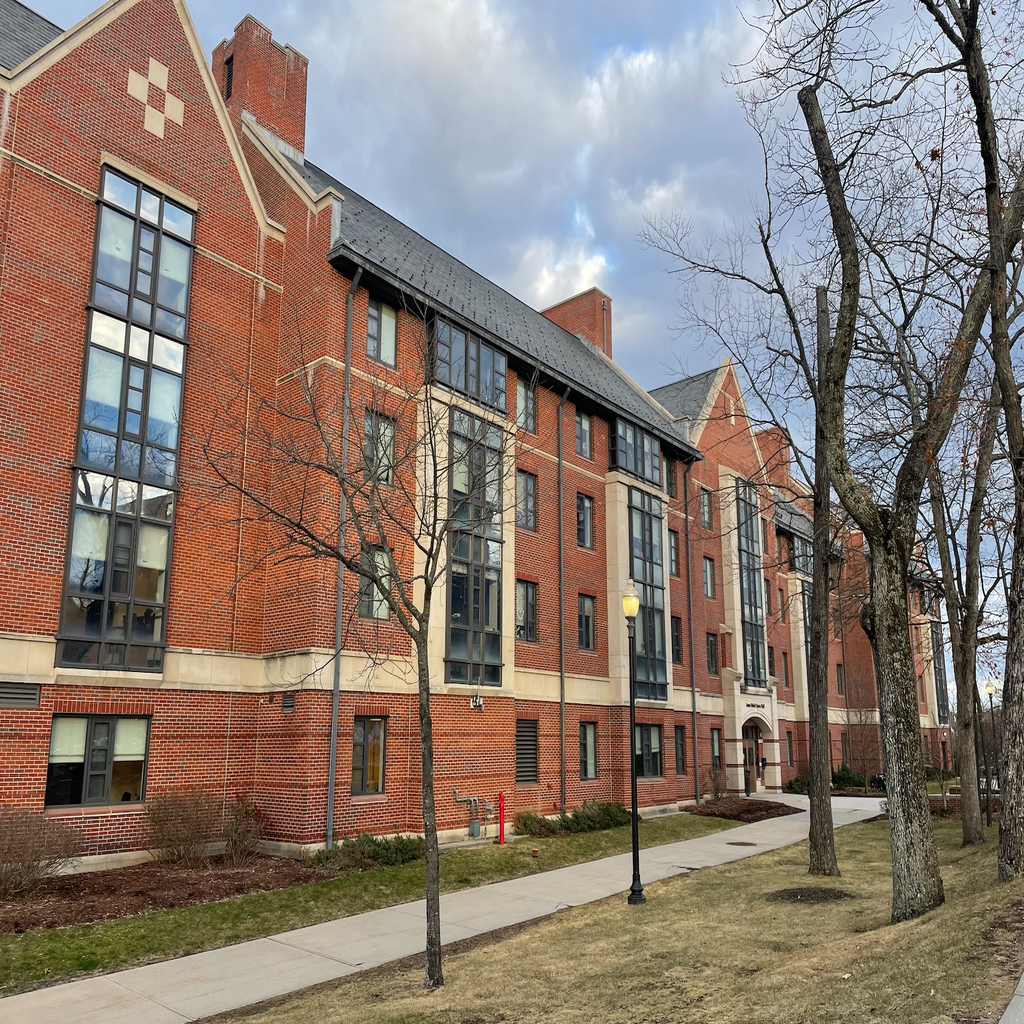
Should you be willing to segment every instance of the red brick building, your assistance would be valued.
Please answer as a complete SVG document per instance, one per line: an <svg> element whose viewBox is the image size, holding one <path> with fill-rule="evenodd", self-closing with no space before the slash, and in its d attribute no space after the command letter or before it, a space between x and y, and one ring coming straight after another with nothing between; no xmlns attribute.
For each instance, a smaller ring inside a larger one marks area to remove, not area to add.
<svg viewBox="0 0 1024 1024"><path fill-rule="evenodd" d="M262 514L258 496L278 509L308 499L335 530L338 497L328 486L304 493L292 468L274 472L286 416L315 392L336 411L348 369L357 460L419 436L425 408L450 407L454 447L462 421L494 427L504 480L494 500L494 539L481 525L436 601L430 653L439 828L464 833L470 812L454 795L544 812L628 795L628 653L620 599L631 577L642 591L636 754L643 806L677 807L722 768L731 789L779 789L806 761L805 601L809 534L777 436L753 433L731 365L646 394L612 363L612 300L595 288L538 314L305 159L306 59L249 16L207 61L182 0L112 2L66 33L8 0L0 9L0 578L0 802L43 810L80 828L93 855L144 850L146 796L200 786L227 801L246 794L268 813L271 843L286 851L325 840L335 641L341 634L336 833L417 831L421 826L417 699L410 640L375 594L348 572L339 603L334 559L269 557L291 542L280 521ZM837 761L857 760L872 734L869 648L846 630L846 654L860 672L834 701ZM922 723L935 712L930 611L921 607ZM390 543L399 572L415 573L417 548L398 531ZM423 480L396 465L396 490L423 493ZM846 693L866 694L860 719L846 713Z"/></svg>

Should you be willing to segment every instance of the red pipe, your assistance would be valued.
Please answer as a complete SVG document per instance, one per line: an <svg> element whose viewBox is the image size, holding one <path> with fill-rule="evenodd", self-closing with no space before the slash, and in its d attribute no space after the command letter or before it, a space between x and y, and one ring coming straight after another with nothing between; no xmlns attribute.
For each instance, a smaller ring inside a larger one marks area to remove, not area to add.
<svg viewBox="0 0 1024 1024"><path fill-rule="evenodd" d="M499 811L499 845L505 845L505 800L503 792L500 792L498 797Z"/></svg>

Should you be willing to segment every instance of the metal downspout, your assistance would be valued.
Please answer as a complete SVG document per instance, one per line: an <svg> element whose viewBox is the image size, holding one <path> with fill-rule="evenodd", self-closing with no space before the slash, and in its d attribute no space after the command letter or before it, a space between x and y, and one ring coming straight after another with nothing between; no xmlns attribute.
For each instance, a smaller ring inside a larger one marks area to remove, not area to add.
<svg viewBox="0 0 1024 1024"><path fill-rule="evenodd" d="M340 690L340 661L343 638L343 603L344 565L340 557L337 564L336 619L329 765L328 798L325 841L327 850L333 849L333 832ZM343 477L347 474L351 408L351 372L353 300L362 274L362 268L357 268L349 289L346 302L345 353L345 366L343 392L343 419L341 469ZM344 551L347 511L347 501L344 485L341 489L339 512L339 553Z"/></svg>
<svg viewBox="0 0 1024 1024"><path fill-rule="evenodd" d="M689 510L690 494L689 482L692 465L688 462L684 474L684 501L687 580L690 673L691 677L693 748L695 784L695 795L698 805L701 800L698 747L697 702L694 635L694 621L692 603L692 580L691 557L690 522Z"/></svg>
<svg viewBox="0 0 1024 1024"><path fill-rule="evenodd" d="M569 393L568 388L560 401L558 408L557 454L558 458L558 535L559 557L559 644L560 666L560 804L562 813L566 813L566 728L565 638L564 585L564 485L563 460L563 409Z"/></svg>

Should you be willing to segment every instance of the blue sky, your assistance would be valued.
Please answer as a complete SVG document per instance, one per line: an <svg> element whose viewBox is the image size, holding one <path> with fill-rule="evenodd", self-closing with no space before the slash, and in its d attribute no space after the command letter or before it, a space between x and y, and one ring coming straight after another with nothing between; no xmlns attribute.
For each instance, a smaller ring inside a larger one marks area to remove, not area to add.
<svg viewBox="0 0 1024 1024"><path fill-rule="evenodd" d="M540 309L595 284L614 299L614 358L647 389L718 363L718 356L673 331L679 297L663 256L643 250L636 238L644 216L682 210L705 232L747 215L758 175L758 152L722 74L752 51L753 39L733 0L636 0L628 4L606 0L339 0L282 3L231 1L190 6L207 54L249 12L310 59L306 149L308 158L530 304ZM93 9L89 0L28 0L35 10L67 29Z"/></svg>

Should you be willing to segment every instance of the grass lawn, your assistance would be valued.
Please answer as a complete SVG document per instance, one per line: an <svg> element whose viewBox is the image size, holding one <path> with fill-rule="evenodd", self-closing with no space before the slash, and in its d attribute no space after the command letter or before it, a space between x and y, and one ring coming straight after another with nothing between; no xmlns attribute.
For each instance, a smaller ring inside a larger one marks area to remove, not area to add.
<svg viewBox="0 0 1024 1024"><path fill-rule="evenodd" d="M559 913L508 940L452 957L445 967L447 986L431 994L422 989L422 968L335 983L286 999L258 1014L240 1012L216 1017L217 1022L244 1021L248 1024L343 1024L371 1019L377 1024L489 1024L496 1021L601 1022L773 1022L873 1022L951 1024L995 1020L1009 999L1024 963L1019 903L1024 897L1024 882L1000 885L996 880L994 829L984 850L961 850L959 822L936 822L947 903L914 923L889 926L891 893L888 824L881 822L842 828L835 839L843 878L825 881L808 877L806 844L650 885L646 907L629 908L621 897ZM782 902L770 897L781 890L813 886L844 890L853 897L828 903ZM1015 923L1009 930L988 931L1000 916Z"/></svg>
<svg viewBox="0 0 1024 1024"><path fill-rule="evenodd" d="M207 905L160 911L123 919L78 926L0 935L0 996L93 974L100 974L193 953L422 898L425 881L423 861L271 892L251 894ZM441 858L442 893L627 852L630 848L630 828L624 827L600 832L541 840L528 837L503 847L493 845L448 851ZM654 846L694 838L735 826L734 822L682 814L641 823L641 845Z"/></svg>

